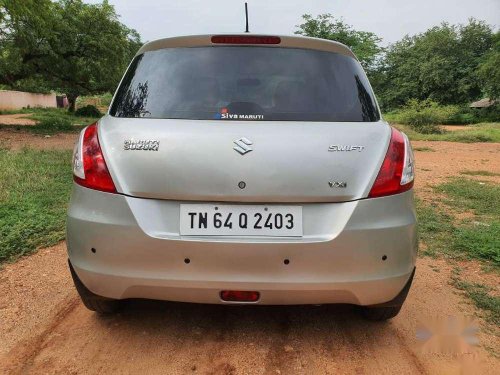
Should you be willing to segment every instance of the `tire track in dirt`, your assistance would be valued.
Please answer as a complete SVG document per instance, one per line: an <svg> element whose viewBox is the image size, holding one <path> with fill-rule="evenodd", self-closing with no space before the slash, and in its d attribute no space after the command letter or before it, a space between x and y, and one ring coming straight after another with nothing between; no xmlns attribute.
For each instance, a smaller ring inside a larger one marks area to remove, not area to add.
<svg viewBox="0 0 500 375"><path fill-rule="evenodd" d="M415 349L415 316L425 316L421 303L415 300L415 294L411 292L401 316L388 323L373 323L364 321L352 306L339 306L304 307L298 306L270 307L258 306L236 307L182 304L148 301L131 301L119 315L108 317L100 317L88 311L77 301L58 305L59 311L50 323L36 339L23 341L21 337L17 346L7 354L6 358L11 364L6 373L11 374L28 373L33 374L56 373L98 374L103 373L196 374L310 374L433 373L433 364ZM434 272L424 269L417 280L418 293L432 306L440 303L420 283ZM448 306L444 313L456 311L458 305ZM448 365L441 362L440 370Z"/></svg>
<svg viewBox="0 0 500 375"><path fill-rule="evenodd" d="M78 297L74 297L60 303L56 313L46 328L39 334L34 337L20 342L12 349L8 353L3 360L0 358L0 369L2 369L9 374L24 374L28 372L36 357L44 348L47 337L61 325L64 320L76 307L80 305L80 301Z"/></svg>
<svg viewBox="0 0 500 375"><path fill-rule="evenodd" d="M417 358L406 341L400 341L396 345L392 337L398 330L398 321L381 323L382 322L368 322L363 319L355 307L351 306L329 306L326 314L330 313L339 319L329 319L332 323L328 329L321 330L315 337L322 342L322 347L321 357L317 362L327 365L318 368L318 373L336 373L347 374L352 373L361 374L384 373L413 373L426 374L427 370ZM316 358L319 356L312 354L306 354L306 357ZM304 338L305 343L315 339L312 337ZM329 332L338 332L337 336L331 336Z"/></svg>
<svg viewBox="0 0 500 375"><path fill-rule="evenodd" d="M272 321L273 325L278 326L276 331L280 334L275 338L271 342L264 362L266 374L276 373L276 370L287 372L289 370L289 366L291 362L291 351L292 347L287 345L290 339L291 324L290 319L290 313L287 312L281 319L277 319L274 315Z"/></svg>
<svg viewBox="0 0 500 375"><path fill-rule="evenodd" d="M220 354L227 346L231 347L231 337L234 333L235 323L230 317L231 311L227 309L222 309L218 306L212 306L214 313L210 314L203 314L201 319L191 314L191 318L195 323L197 328L194 332L199 338L198 351L189 356L189 362L194 363L191 367L191 371L202 370L208 371L205 374L217 374L230 375L235 374L236 368L227 362ZM188 336L184 341L184 347L190 347L190 341Z"/></svg>
<svg viewBox="0 0 500 375"><path fill-rule="evenodd" d="M401 344L401 348L404 349L405 352L410 359L413 364L420 374L428 374L428 373L424 366L417 356L416 355L409 347L406 340L405 339L397 329L394 329L393 331L398 340Z"/></svg>

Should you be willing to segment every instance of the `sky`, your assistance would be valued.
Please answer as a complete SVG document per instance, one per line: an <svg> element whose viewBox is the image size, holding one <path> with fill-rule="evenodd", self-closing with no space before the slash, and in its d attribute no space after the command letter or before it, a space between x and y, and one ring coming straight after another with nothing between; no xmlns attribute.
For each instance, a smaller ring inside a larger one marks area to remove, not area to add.
<svg viewBox="0 0 500 375"><path fill-rule="evenodd" d="M349 24L358 30L373 32L383 39L384 45L397 41L407 34L412 35L423 31L444 21L451 23L466 23L470 16L482 20L498 29L500 25L500 0L420 0L416 1L400 0L247 0L249 5L250 31L254 33L279 34L293 34L296 25L301 23L301 16L306 13L313 14L330 13L337 17L341 17ZM108 0L113 4L123 23L129 27L136 29L141 35L143 42L165 37L195 34L230 33L244 31L244 0ZM93 4L100 0L87 0Z"/></svg>

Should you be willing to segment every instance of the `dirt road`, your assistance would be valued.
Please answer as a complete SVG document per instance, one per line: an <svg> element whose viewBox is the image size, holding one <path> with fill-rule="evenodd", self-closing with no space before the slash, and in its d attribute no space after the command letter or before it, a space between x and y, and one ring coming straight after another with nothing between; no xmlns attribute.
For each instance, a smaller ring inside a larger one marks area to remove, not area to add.
<svg viewBox="0 0 500 375"><path fill-rule="evenodd" d="M65 133L50 135L45 135L43 134L39 135L27 132L23 130L18 130L14 128L9 128L0 128L0 147L10 148L8 149L18 150L27 147L39 150L45 149L46 150L72 150L78 136L76 133Z"/></svg>
<svg viewBox="0 0 500 375"><path fill-rule="evenodd" d="M423 258L419 260L417 276L408 300L401 314L390 323L372 323L364 321L351 306L233 308L148 301L131 301L120 315L102 318L86 310L78 300L67 271L64 243L5 267L1 274L0 312L3 342L0 352L0 372L10 374L34 373L87 374L119 373L174 374L196 373L207 374L370 374L381 373L408 374L458 374L466 359L472 360L476 375L493 368L499 363L481 348L473 348L474 353L458 356L422 352L416 337L417 324L438 316L473 316L474 310L448 284L451 268L446 262ZM479 339L482 346L491 347L498 345L498 338L480 332ZM478 366L483 366L483 371L477 372Z"/></svg>
<svg viewBox="0 0 500 375"><path fill-rule="evenodd" d="M33 114L29 113L22 113L20 114L10 114L0 115L0 124L7 125L13 125L24 126L35 125L36 121L26 118Z"/></svg>
<svg viewBox="0 0 500 375"><path fill-rule="evenodd" d="M424 258L418 260L416 279L401 314L388 323L373 323L364 321L352 306L273 307L223 307L148 301L130 301L120 314L110 317L100 317L84 308L77 297L67 269L65 243L54 246L0 269L0 374L249 374L472 374L494 374L500 363L486 348L500 348L500 339L479 319L478 346L456 352L428 351L416 337L418 323L425 323L434 318L474 317L476 309L449 284L452 267L447 261ZM435 152L417 152L418 168L423 169L426 182L417 184L417 189L423 189L434 180L432 171L441 165L451 175L463 170L491 170L497 167L499 145L460 145L464 153L455 153L458 144L421 142L418 146L434 147ZM479 165L469 157L468 147L477 147L478 160L488 160ZM448 342L457 343L458 337L448 337Z"/></svg>

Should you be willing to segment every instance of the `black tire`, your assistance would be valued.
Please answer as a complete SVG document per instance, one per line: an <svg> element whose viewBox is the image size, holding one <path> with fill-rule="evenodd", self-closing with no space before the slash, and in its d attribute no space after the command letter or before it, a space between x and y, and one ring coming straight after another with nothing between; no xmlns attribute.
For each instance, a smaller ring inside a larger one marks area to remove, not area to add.
<svg viewBox="0 0 500 375"><path fill-rule="evenodd" d="M364 317L368 320L373 321L384 321L395 317L401 311L402 305L398 306L380 307L362 307L362 313Z"/></svg>
<svg viewBox="0 0 500 375"><path fill-rule="evenodd" d="M68 262L72 277L77 291L83 303L89 310L97 312L99 314L110 314L114 313L119 310L121 305L121 301L99 296L93 293L88 289L85 286L81 281L74 270L70 262Z"/></svg>

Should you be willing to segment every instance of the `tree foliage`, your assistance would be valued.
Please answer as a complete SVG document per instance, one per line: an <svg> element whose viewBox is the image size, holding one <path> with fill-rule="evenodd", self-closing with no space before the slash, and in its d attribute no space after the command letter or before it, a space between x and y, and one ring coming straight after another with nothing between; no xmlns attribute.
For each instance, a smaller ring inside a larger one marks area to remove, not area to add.
<svg viewBox="0 0 500 375"><path fill-rule="evenodd" d="M389 47L379 67L377 81L375 86L380 100L385 108L394 108L403 105L410 99L417 99L421 100L430 99L441 104L456 104L465 103L478 99L483 95L485 78L481 81L478 67L483 66L484 73L494 70L494 66L482 64L486 56L491 52L493 45L493 33L491 27L482 22L471 19L468 24L455 26L444 23L425 32L414 36L407 36ZM492 60L499 57L492 55Z"/></svg>
<svg viewBox="0 0 500 375"><path fill-rule="evenodd" d="M27 88L34 86L44 89L49 89L66 93L73 109L77 96L112 91L117 84L127 64L140 45L140 38L137 32L126 27L119 20L113 6L105 0L100 4L87 4L80 0L61 0L57 1L43 0L0 0L0 23L1 27L0 38L0 82L14 87Z"/></svg>
<svg viewBox="0 0 500 375"><path fill-rule="evenodd" d="M337 19L330 14L323 14L316 17L307 14L303 16L304 22L299 26L295 34L338 41L345 44L351 48L367 71L382 108L391 109L403 106L411 99L423 101L428 99L439 104L462 104L471 102L485 96L496 98L500 97L500 32L494 33L491 27L483 22L471 18L466 25L452 25L445 23L413 36L407 36L385 49L380 46L381 39L373 33L355 30L341 19Z"/></svg>
<svg viewBox="0 0 500 375"><path fill-rule="evenodd" d="M490 98L495 99L500 98L500 31L497 31L494 37L493 47L491 51L486 54L485 59L481 63L479 67L478 73L484 87L485 92Z"/></svg>
<svg viewBox="0 0 500 375"><path fill-rule="evenodd" d="M315 18L309 14L302 15L304 23L297 25L298 29L295 33L300 35L337 41L350 47L365 69L371 70L374 66L378 54L383 50L380 46L381 39L375 34L371 32L359 31L355 30L352 26L347 24L341 19L336 19L332 14L323 14L319 15Z"/></svg>

